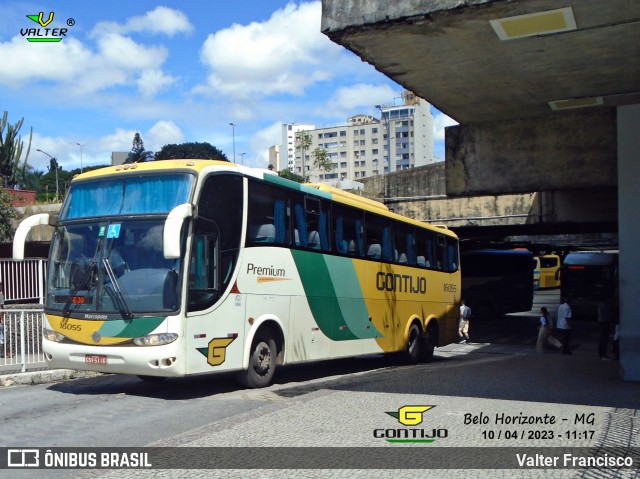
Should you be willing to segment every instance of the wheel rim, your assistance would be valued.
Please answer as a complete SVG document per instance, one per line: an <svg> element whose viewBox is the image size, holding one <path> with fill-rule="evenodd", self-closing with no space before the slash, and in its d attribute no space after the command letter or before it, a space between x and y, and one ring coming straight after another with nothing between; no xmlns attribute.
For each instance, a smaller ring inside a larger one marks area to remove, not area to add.
<svg viewBox="0 0 640 479"><path fill-rule="evenodd" d="M256 347L253 356L253 367L256 372L257 373L262 376L266 375L270 371L272 357L271 350L268 344L264 342L260 342Z"/></svg>

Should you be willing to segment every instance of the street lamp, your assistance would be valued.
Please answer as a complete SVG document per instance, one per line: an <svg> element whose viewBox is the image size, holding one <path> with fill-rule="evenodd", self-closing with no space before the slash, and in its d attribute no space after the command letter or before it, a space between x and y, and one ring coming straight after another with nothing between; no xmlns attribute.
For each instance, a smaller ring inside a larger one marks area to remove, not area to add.
<svg viewBox="0 0 640 479"><path fill-rule="evenodd" d="M83 171L83 147L85 146L84 144L76 143L79 147L80 145L81 155L81 174Z"/></svg>
<svg viewBox="0 0 640 479"><path fill-rule="evenodd" d="M375 105L375 108L379 109L381 114L381 119L384 121L387 133L387 154L388 172L390 172L391 142L390 131L389 118L386 118L382 109L381 105L377 104L379 105ZM388 197L387 184L387 176L384 170L385 166L383 162L383 169L384 191L384 202L386 205L386 198Z"/></svg>
<svg viewBox="0 0 640 479"><path fill-rule="evenodd" d="M244 165L244 155L247 154L243 152L243 153L238 154L241 156L241 164Z"/></svg>
<svg viewBox="0 0 640 479"><path fill-rule="evenodd" d="M232 126L232 130L233 146L233 153L234 163L236 162L235 147L235 124L230 122L229 125Z"/></svg>
<svg viewBox="0 0 640 479"><path fill-rule="evenodd" d="M56 159L46 152L40 149L35 150L46 155L52 160L54 160L55 171L56 185L56 202L58 202L59 195L58 176L58 163Z"/></svg>

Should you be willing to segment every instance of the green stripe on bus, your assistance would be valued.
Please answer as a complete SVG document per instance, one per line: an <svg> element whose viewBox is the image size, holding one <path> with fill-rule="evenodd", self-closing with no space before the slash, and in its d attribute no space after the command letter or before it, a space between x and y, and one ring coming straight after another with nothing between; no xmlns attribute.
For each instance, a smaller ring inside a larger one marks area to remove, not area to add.
<svg viewBox="0 0 640 479"><path fill-rule="evenodd" d="M382 335L369 319L369 314L353 261L353 259L326 255L324 259L328 269L334 289L339 292L338 300L344 320L351 332L360 339L382 337Z"/></svg>
<svg viewBox="0 0 640 479"><path fill-rule="evenodd" d="M103 337L111 337L132 338L146 335L157 328L166 318L164 317L141 317L133 320L109 320L105 321L99 331Z"/></svg>
<svg viewBox="0 0 640 479"><path fill-rule="evenodd" d="M310 194L331 200L334 197L331 193L324 191L318 189L307 185L295 182L291 180L274 175L270 174L264 174L263 177L265 181L286 187L304 193Z"/></svg>
<svg viewBox="0 0 640 479"><path fill-rule="evenodd" d="M310 252L291 250L313 316L321 331L332 340L343 340L373 338L381 336L377 330L369 320L368 312L364 302L352 260L347 258L339 258ZM340 298L335 292L340 290Z"/></svg>

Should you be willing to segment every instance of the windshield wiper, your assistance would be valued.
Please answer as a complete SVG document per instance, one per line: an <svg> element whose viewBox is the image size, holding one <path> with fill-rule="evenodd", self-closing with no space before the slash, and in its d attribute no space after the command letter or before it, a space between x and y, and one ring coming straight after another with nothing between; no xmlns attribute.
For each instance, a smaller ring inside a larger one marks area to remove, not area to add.
<svg viewBox="0 0 640 479"><path fill-rule="evenodd" d="M126 319L133 319L134 316L127 304L119 284L117 277L112 268L111 264L107 258L103 258L102 261L106 272L111 282L116 301L122 315Z"/></svg>
<svg viewBox="0 0 640 479"><path fill-rule="evenodd" d="M85 272L69 295L65 304L63 308L63 316L68 316L71 306L73 300L82 287L84 287L88 279L92 277L97 264L95 261L91 261Z"/></svg>

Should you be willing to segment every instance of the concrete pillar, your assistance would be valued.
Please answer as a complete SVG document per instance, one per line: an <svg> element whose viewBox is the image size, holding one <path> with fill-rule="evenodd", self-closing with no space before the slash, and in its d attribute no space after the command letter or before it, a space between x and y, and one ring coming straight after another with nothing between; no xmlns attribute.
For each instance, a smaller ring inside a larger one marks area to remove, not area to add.
<svg viewBox="0 0 640 479"><path fill-rule="evenodd" d="M640 216L640 174L640 136L637 129L640 124L640 105L620 106L617 111L618 177L618 193L619 237L620 254L619 258L620 296L620 332L621 362L624 380L640 381L640 317L638 313L638 294L640 290Z"/></svg>

